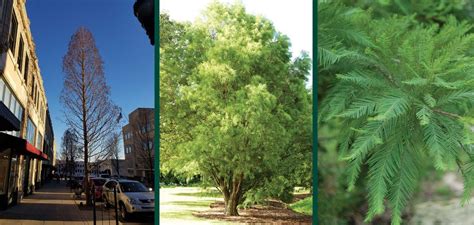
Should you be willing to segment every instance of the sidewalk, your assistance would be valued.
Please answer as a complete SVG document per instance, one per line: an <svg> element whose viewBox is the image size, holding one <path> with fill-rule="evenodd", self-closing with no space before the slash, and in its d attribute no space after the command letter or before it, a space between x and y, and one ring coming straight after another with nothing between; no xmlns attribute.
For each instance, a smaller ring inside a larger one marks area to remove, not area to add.
<svg viewBox="0 0 474 225"><path fill-rule="evenodd" d="M66 186L64 182L59 183L53 182L46 184L32 195L28 196L22 200L20 204L12 207L4 211L0 211L0 224L3 225L83 225L91 225L93 224L91 216L87 211L80 211L72 197L73 193Z"/></svg>

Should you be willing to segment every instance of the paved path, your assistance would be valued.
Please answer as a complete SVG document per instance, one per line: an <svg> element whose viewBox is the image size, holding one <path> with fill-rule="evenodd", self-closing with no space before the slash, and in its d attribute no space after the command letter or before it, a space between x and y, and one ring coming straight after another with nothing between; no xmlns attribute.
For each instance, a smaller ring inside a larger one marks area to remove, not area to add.
<svg viewBox="0 0 474 225"><path fill-rule="evenodd" d="M73 194L67 186L62 182L60 183L52 182L47 184L46 184L32 195L25 197L20 204L12 207L4 211L0 211L0 225L93 225L92 210L80 210L78 206L78 200L73 200ZM97 225L109 224L109 218L113 217L113 213L108 212L109 216L106 221L98 221ZM152 224L152 222L130 222L124 224ZM112 219L110 225L115 225L115 221ZM101 210L97 213L100 217Z"/></svg>
<svg viewBox="0 0 474 225"><path fill-rule="evenodd" d="M4 211L0 211L0 224L5 225L61 225L65 224L76 225L88 225L93 223L88 223L86 215L82 212L79 209L72 198L72 195L63 182L59 184L53 182L47 184L32 195L25 197L20 204L12 207Z"/></svg>

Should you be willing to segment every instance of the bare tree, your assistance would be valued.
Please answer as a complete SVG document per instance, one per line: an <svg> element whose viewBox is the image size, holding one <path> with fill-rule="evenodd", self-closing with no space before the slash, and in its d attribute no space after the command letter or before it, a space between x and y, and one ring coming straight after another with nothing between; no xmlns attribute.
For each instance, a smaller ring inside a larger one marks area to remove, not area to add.
<svg viewBox="0 0 474 225"><path fill-rule="evenodd" d="M65 120L68 126L76 130L80 141L84 151L84 188L88 191L89 183L89 160L95 158L108 155L104 150L105 140L107 136L115 130L121 117L120 108L113 103L110 98L110 89L106 82L103 67L103 62L95 43L92 33L84 27L80 27L72 36L69 44L67 53L63 58L63 71L65 75L63 88L61 96L61 101L64 107ZM86 191L87 205L91 204L90 193Z"/></svg>
<svg viewBox="0 0 474 225"><path fill-rule="evenodd" d="M64 132L62 139L62 150L61 157L65 162L64 167L64 171L65 175L71 179L72 173L75 169L75 163L77 158L81 157L81 151L76 133L73 129L69 128Z"/></svg>
<svg viewBox="0 0 474 225"><path fill-rule="evenodd" d="M135 121L130 121L131 127L131 131L133 135L133 144L134 154L136 154L137 164L145 171L145 175L148 185L154 187L154 128L153 121L154 115L148 111L140 111L138 115L135 119Z"/></svg>
<svg viewBox="0 0 474 225"><path fill-rule="evenodd" d="M117 161L119 158L120 151L119 146L120 136L121 136L119 132L114 132L116 133L112 133L106 137L105 145L103 147L103 154L100 155L100 157L96 157L94 161L95 163L91 166L91 171L99 171L100 167L100 166L104 165L105 160L109 160L112 162L116 159ZM114 165L112 164L112 169L116 170L119 175L118 169L117 171L118 165L119 167L118 162Z"/></svg>

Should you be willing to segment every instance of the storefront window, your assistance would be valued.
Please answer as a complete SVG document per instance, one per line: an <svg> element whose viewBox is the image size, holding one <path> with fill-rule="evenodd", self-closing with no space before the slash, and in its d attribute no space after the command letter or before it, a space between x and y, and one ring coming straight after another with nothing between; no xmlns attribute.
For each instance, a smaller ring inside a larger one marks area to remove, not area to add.
<svg viewBox="0 0 474 225"><path fill-rule="evenodd" d="M18 189L20 192L20 194L23 190L24 184L23 186L24 178L25 174L26 176L26 164L25 166L26 160L24 156L20 156L19 159L19 167L18 175L19 179L18 182Z"/></svg>
<svg viewBox="0 0 474 225"><path fill-rule="evenodd" d="M7 190L8 177L9 161L10 156L11 152L11 149L8 149L1 152L0 153L0 194L5 194Z"/></svg>
<svg viewBox="0 0 474 225"><path fill-rule="evenodd" d="M17 182L16 184L17 178L17 174L18 176L17 169L17 155L13 156L12 157L10 168L10 176L8 194L8 203L11 204L14 198L13 193L14 195L17 187Z"/></svg>
<svg viewBox="0 0 474 225"><path fill-rule="evenodd" d="M33 184L35 168L36 164L35 165L35 160L33 159L30 160L29 170L28 185L30 185L26 188L28 188L28 192L31 192L32 191L31 187Z"/></svg>

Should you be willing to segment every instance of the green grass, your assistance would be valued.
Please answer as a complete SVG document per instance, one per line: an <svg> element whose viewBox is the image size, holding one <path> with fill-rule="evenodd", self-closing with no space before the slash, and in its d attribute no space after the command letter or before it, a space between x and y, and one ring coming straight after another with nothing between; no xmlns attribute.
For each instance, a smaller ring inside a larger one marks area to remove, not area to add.
<svg viewBox="0 0 474 225"><path fill-rule="evenodd" d="M307 215L312 215L313 201L312 196L299 201L292 204L290 204L290 209L294 210L293 211Z"/></svg>
<svg viewBox="0 0 474 225"><path fill-rule="evenodd" d="M179 193L175 195L184 196L203 197L221 198L223 197L222 193L220 191L213 189L205 189L199 192L191 193Z"/></svg>
<svg viewBox="0 0 474 225"><path fill-rule="evenodd" d="M181 201L169 202L170 205L182 206L189 207L204 207L208 208L213 201L209 201L202 200L198 201Z"/></svg>

